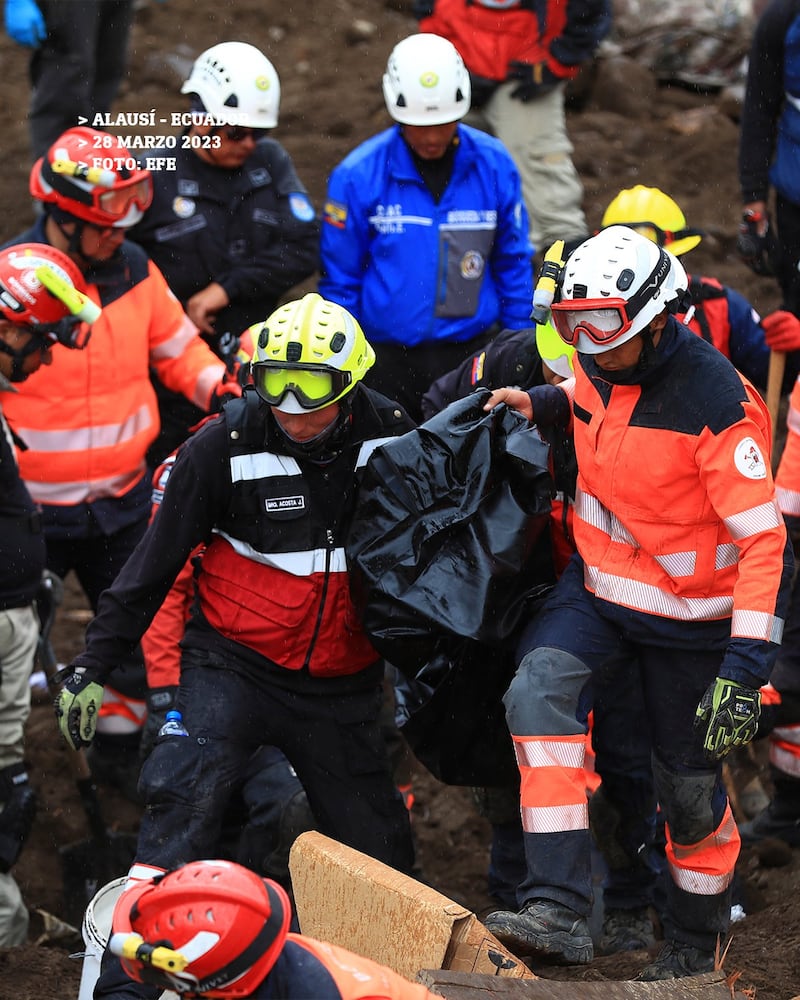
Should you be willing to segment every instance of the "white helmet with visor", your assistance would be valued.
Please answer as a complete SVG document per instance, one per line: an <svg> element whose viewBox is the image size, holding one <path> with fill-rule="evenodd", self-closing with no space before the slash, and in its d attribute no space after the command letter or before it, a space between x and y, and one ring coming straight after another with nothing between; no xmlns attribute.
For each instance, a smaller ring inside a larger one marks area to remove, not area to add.
<svg viewBox="0 0 800 1000"><path fill-rule="evenodd" d="M688 279L684 268L676 257L637 232L625 226L611 226L583 243L573 251L564 265L560 287L560 300L551 306L552 321L562 339L580 353L599 354L620 346L645 329L654 318L671 305L673 310L682 303L688 287Z"/></svg>

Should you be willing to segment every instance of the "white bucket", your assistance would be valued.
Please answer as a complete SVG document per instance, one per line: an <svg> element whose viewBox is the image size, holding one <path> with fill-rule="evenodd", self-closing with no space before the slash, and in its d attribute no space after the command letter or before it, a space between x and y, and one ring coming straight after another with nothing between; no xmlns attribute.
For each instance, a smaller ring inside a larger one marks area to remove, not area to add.
<svg viewBox="0 0 800 1000"><path fill-rule="evenodd" d="M89 903L85 912L82 927L82 934L86 949L79 988L78 1000L92 1000L94 988L100 972L101 960L111 931L113 910L127 880L127 876L123 876L109 882L98 891ZM179 1000L176 994L171 991L165 991L159 1000Z"/></svg>

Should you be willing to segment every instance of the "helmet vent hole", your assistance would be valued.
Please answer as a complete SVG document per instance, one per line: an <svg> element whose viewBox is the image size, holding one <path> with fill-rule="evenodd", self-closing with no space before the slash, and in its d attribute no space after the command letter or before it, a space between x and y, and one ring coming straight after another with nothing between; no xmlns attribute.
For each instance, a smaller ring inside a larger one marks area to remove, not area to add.
<svg viewBox="0 0 800 1000"><path fill-rule="evenodd" d="M239 102L238 98L235 94L231 94L224 102L224 106L233 108L238 107Z"/></svg>
<svg viewBox="0 0 800 1000"><path fill-rule="evenodd" d="M402 108L407 107L407 103L405 97L401 94L399 94L396 101L396 106Z"/></svg>
<svg viewBox="0 0 800 1000"><path fill-rule="evenodd" d="M571 298L576 299L583 299L587 298L588 289L586 284L576 283L573 287Z"/></svg>
<svg viewBox="0 0 800 1000"><path fill-rule="evenodd" d="M268 343L269 337L269 330L265 324L262 328L259 334L258 341L258 346L261 350L266 349Z"/></svg>
<svg viewBox="0 0 800 1000"><path fill-rule="evenodd" d="M617 287L620 291L625 291L629 289L635 278L634 272L629 268L625 268L620 273L616 283Z"/></svg>
<svg viewBox="0 0 800 1000"><path fill-rule="evenodd" d="M330 342L330 348L332 352L339 353L344 347L346 342L346 338L345 334L341 332L337 332L332 338Z"/></svg>
<svg viewBox="0 0 800 1000"><path fill-rule="evenodd" d="M302 355L302 344L298 342L292 341L287 344L286 353L286 362L293 363L299 362Z"/></svg>

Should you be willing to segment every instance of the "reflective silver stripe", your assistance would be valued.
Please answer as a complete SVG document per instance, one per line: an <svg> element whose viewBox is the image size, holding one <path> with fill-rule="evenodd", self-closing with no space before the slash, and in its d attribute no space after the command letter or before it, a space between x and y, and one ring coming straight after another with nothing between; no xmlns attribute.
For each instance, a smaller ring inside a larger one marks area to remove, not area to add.
<svg viewBox="0 0 800 1000"><path fill-rule="evenodd" d="M800 110L800 98L793 95L788 92L785 92L785 99L797 109ZM483 0L480 1L483 2Z"/></svg>
<svg viewBox="0 0 800 1000"><path fill-rule="evenodd" d="M578 489L576 493L575 512L580 519L608 535L613 541L625 544L635 548L640 547L636 540L613 512L609 511L597 498Z"/></svg>
<svg viewBox="0 0 800 1000"><path fill-rule="evenodd" d="M675 884L681 889L692 894L709 896L721 894L730 884L733 878L733 871L718 875L714 875L685 868L680 868L670 863L670 873Z"/></svg>
<svg viewBox="0 0 800 1000"><path fill-rule="evenodd" d="M800 747L800 724L789 726L777 727L771 731L770 738L777 739L784 743L788 743Z"/></svg>
<svg viewBox="0 0 800 1000"><path fill-rule="evenodd" d="M406 215L395 215L377 214L372 216L368 217L369 224L374 226L380 230L391 232L390 226L398 224L409 223L429 227L433 225L433 220L429 217Z"/></svg>
<svg viewBox="0 0 800 1000"><path fill-rule="evenodd" d="M774 767L783 773L796 777L800 777L800 757L786 748L770 742L769 751L769 761Z"/></svg>
<svg viewBox="0 0 800 1000"><path fill-rule="evenodd" d="M723 596L712 598L699 598L681 597L652 585L626 579L607 573L601 573L598 568L585 565L585 584L600 598L638 610L684 621L702 621L730 617L733 612L733 596Z"/></svg>
<svg viewBox="0 0 800 1000"><path fill-rule="evenodd" d="M675 884L684 891L699 895L717 895L725 890L731 883L734 873L734 866L732 862L729 871L713 874L692 868L690 863L705 860L706 851L717 849L724 849L731 845L735 837L738 841L738 830L729 806L721 823L713 835L705 838L696 845L683 845L672 843L672 856L669 860L670 873Z"/></svg>
<svg viewBox="0 0 800 1000"><path fill-rule="evenodd" d="M134 472L127 472L121 475L92 481L56 482L41 482L34 480L26 480L26 485L32 497L36 502L46 504L74 504L93 501L100 498L120 496L127 492L141 478L145 471L145 464L143 461Z"/></svg>
<svg viewBox="0 0 800 1000"><path fill-rule="evenodd" d="M746 638L777 643L781 643L784 625L784 620L768 613L749 610L737 610L732 613L731 636L738 638Z"/></svg>
<svg viewBox="0 0 800 1000"><path fill-rule="evenodd" d="M736 545L732 543L724 543L717 546L715 560L715 571L737 565L740 557L740 551Z"/></svg>
<svg viewBox="0 0 800 1000"><path fill-rule="evenodd" d="M183 320L170 337L153 347L150 352L150 357L154 360L173 359L181 356L189 343L196 339L200 339L198 330L185 313ZM221 366L224 371L224 365Z"/></svg>
<svg viewBox="0 0 800 1000"><path fill-rule="evenodd" d="M249 481L270 477L302 476L299 465L295 459L290 457L267 452L257 453L233 456L230 461L232 482Z"/></svg>
<svg viewBox="0 0 800 1000"><path fill-rule="evenodd" d="M346 572L347 566L344 547L328 550L323 548L302 551L266 553L258 551L248 544L219 530L217 534L226 539L239 555L252 561L301 577L309 576L315 573L323 573L326 569L326 558L331 559L328 567L331 572Z"/></svg>
<svg viewBox="0 0 800 1000"><path fill-rule="evenodd" d="M520 6L520 0L477 0L477 3L481 6L491 9L511 9Z"/></svg>
<svg viewBox="0 0 800 1000"><path fill-rule="evenodd" d="M677 553L660 555L654 557L656 562L672 577L684 577L693 575L696 568L696 552L691 551Z"/></svg>
<svg viewBox="0 0 800 1000"><path fill-rule="evenodd" d="M772 530L782 524L782 517L775 501L771 501L723 519L723 522L734 540L739 540L750 537L761 532Z"/></svg>
<svg viewBox="0 0 800 1000"><path fill-rule="evenodd" d="M777 501L782 513L796 516L800 515L800 492L776 486L776 495Z"/></svg>
<svg viewBox="0 0 800 1000"><path fill-rule="evenodd" d="M205 368L198 374L192 396L192 400L200 409L209 410L212 393L221 382L224 376L225 370L224 365L211 364Z"/></svg>
<svg viewBox="0 0 800 1000"><path fill-rule="evenodd" d="M580 740L534 739L514 739L514 745L517 761L520 766L532 768L549 767L553 766L579 769L583 767L585 752L585 738L581 736Z"/></svg>
<svg viewBox="0 0 800 1000"><path fill-rule="evenodd" d="M521 813L523 831L530 833L557 833L568 831L588 829L588 804L584 803L560 806L536 807L522 806Z"/></svg>
<svg viewBox="0 0 800 1000"><path fill-rule="evenodd" d="M152 418L148 405L142 405L133 413L120 423L88 426L69 429L47 430L21 428L18 432L32 451L48 453L81 452L122 445L152 426Z"/></svg>
<svg viewBox="0 0 800 1000"><path fill-rule="evenodd" d="M790 406L787 413L787 429L792 432L800 434L800 412L797 408Z"/></svg>
<svg viewBox="0 0 800 1000"><path fill-rule="evenodd" d="M386 443L398 439L392 435L388 437L378 438L363 442L360 448L356 463L356 469L365 467L374 450L378 447Z"/></svg>

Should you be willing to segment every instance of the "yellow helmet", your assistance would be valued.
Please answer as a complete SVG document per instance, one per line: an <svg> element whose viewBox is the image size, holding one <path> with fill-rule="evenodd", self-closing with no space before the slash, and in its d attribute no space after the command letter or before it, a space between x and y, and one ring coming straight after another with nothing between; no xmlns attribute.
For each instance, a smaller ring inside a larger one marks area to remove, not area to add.
<svg viewBox="0 0 800 1000"><path fill-rule="evenodd" d="M375 355L360 326L351 314L340 305L326 300L316 293L308 293L303 298L280 306L264 321L248 328L256 347L251 366L254 385L260 397L281 412L296 414L317 410L340 399L352 390L374 364Z"/></svg>
<svg viewBox="0 0 800 1000"><path fill-rule="evenodd" d="M700 243L703 233L699 230L687 228L685 216L676 202L669 196L657 188L636 185L635 187L620 191L608 206L602 220L602 228L614 225L623 225L636 230L642 235L678 256L690 250Z"/></svg>
<svg viewBox="0 0 800 1000"><path fill-rule="evenodd" d="M573 373L575 348L565 343L549 320L544 324L536 324L536 345L541 360L557 375L565 379L572 377Z"/></svg>

